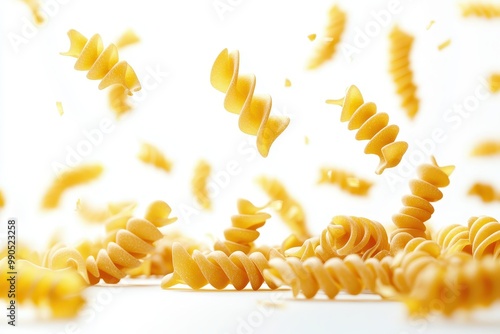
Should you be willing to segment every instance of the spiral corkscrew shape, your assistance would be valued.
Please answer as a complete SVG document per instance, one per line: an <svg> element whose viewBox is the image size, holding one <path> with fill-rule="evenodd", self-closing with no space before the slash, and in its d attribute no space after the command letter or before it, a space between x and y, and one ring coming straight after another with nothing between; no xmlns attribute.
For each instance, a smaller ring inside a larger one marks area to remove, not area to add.
<svg viewBox="0 0 500 334"><path fill-rule="evenodd" d="M500 258L500 223L492 217L484 216L478 217L471 217L468 222L469 234L469 239L472 246L472 254L474 258L478 259L490 254L496 259Z"/></svg>

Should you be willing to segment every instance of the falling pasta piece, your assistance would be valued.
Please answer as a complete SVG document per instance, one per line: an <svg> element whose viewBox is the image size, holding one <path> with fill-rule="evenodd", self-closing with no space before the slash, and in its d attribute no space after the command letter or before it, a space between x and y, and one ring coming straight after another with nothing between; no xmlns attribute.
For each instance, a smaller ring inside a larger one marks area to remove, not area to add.
<svg viewBox="0 0 500 334"><path fill-rule="evenodd" d="M334 56L337 44L339 43L345 27L346 19L346 14L335 4L330 10L328 14L328 23L324 34L324 38L320 40L312 58L309 61L307 65L307 69L316 69Z"/></svg>
<svg viewBox="0 0 500 334"><path fill-rule="evenodd" d="M500 17L500 5L494 4L493 3L477 2L470 1L470 2L460 4L463 17L469 17L474 16L488 19Z"/></svg>
<svg viewBox="0 0 500 334"><path fill-rule="evenodd" d="M123 86L117 85L113 85L109 90L108 97L108 101L110 108L114 111L117 118L119 118L131 110L132 110L132 106L128 102L129 95L128 95L126 90Z"/></svg>
<svg viewBox="0 0 500 334"><path fill-rule="evenodd" d="M5 198L2 191L0 189L0 208L3 208L5 205Z"/></svg>
<svg viewBox="0 0 500 334"><path fill-rule="evenodd" d="M285 79L285 87L291 87L292 84L290 80L288 79L289 78Z"/></svg>
<svg viewBox="0 0 500 334"><path fill-rule="evenodd" d="M192 186L192 192L196 199L203 209L211 209L211 200L208 191L208 182L211 172L211 167L209 163L204 160L200 160L195 168L194 173L191 184Z"/></svg>
<svg viewBox="0 0 500 334"><path fill-rule="evenodd" d="M489 80L490 88L491 92L495 93L499 91L500 91L500 74L495 74L497 73L490 75Z"/></svg>
<svg viewBox="0 0 500 334"><path fill-rule="evenodd" d="M367 195L373 183L369 181L360 178L343 170L332 168L325 167L320 169L320 178L318 182L319 184L325 183L334 184L338 185L341 189L351 194L356 195L363 196Z"/></svg>
<svg viewBox="0 0 500 334"><path fill-rule="evenodd" d="M60 116L61 116L64 114L63 105L62 107L62 102L58 101L57 100L56 105L57 109Z"/></svg>
<svg viewBox="0 0 500 334"><path fill-rule="evenodd" d="M447 40L442 43L438 45L438 50L440 51L447 47L451 44L451 39L449 39Z"/></svg>
<svg viewBox="0 0 500 334"><path fill-rule="evenodd" d="M230 112L239 115L239 127L242 132L257 137L257 149L261 156L267 157L272 144L275 140L287 127L290 121L289 117L283 116L270 116L271 110L271 97L268 95L262 95L254 94L256 80L254 75L239 75L239 51L234 51L230 53L225 48L217 57L212 67L210 79L211 85L217 90L225 94L224 105L225 109Z"/></svg>
<svg viewBox="0 0 500 334"><path fill-rule="evenodd" d="M374 154L378 156L380 161L375 173L382 174L385 169L397 166L408 149L408 144L404 141L396 141L400 128L396 125L388 125L389 117L387 113L378 113L375 103L371 102L365 102L359 89L354 84L348 88L344 98L336 100L326 100L326 104L334 104L342 107L340 122L348 122L348 130L358 130L355 137L358 140L369 140L364 151L365 154Z"/></svg>
<svg viewBox="0 0 500 334"><path fill-rule="evenodd" d="M315 41L315 40L317 36L316 34L311 34L307 36L310 41Z"/></svg>
<svg viewBox="0 0 500 334"><path fill-rule="evenodd" d="M476 144L474 148L473 148L471 152L471 156L488 156L500 154L500 141L489 140L485 140ZM500 85L499 88L500 90Z"/></svg>
<svg viewBox="0 0 500 334"><path fill-rule="evenodd" d="M45 194L42 201L42 208L47 209L54 209L59 205L60 199L64 192L70 188L93 181L99 177L102 174L103 168L100 164L90 164L88 165L82 165L68 170L64 172L55 179Z"/></svg>
<svg viewBox="0 0 500 334"><path fill-rule="evenodd" d="M427 26L426 29L427 30L429 30L435 23L434 19L433 21L432 19Z"/></svg>
<svg viewBox="0 0 500 334"><path fill-rule="evenodd" d="M172 162L168 160L160 150L156 147L151 144L147 143L142 143L138 156L138 159L147 164L149 164L154 166L167 172L170 172L172 168Z"/></svg>
<svg viewBox="0 0 500 334"><path fill-rule="evenodd" d="M307 145L309 145L310 141L308 136L305 136L304 139L304 143Z"/></svg>
<svg viewBox="0 0 500 334"><path fill-rule="evenodd" d="M21 0L30 8L34 20L37 25L41 25L45 20L44 16L42 15L41 6L40 0Z"/></svg>
<svg viewBox="0 0 500 334"><path fill-rule="evenodd" d="M62 52L61 55L77 58L74 68L81 71L88 71L87 78L91 80L102 80L97 88L102 89L115 85L120 85L124 87L129 95L141 89L141 85L133 68L125 61L119 61L118 51L116 45L111 44L104 50L103 43L100 35L96 34L88 39L76 30L72 29L67 32L71 44L68 52Z"/></svg>
<svg viewBox="0 0 500 334"><path fill-rule="evenodd" d="M118 38L115 44L118 48L122 48L136 43L140 42L140 38L139 37L132 29L128 29Z"/></svg>

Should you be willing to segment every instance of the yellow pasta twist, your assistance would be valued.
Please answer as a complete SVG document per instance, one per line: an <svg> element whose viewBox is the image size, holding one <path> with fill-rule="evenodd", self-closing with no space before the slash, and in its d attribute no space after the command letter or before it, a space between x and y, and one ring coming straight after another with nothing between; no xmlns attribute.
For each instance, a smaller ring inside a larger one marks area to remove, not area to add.
<svg viewBox="0 0 500 334"><path fill-rule="evenodd" d="M140 150L138 154L138 158L143 162L154 166L167 172L170 172L172 168L172 162L168 160L162 152L155 146L151 144L147 143L142 143Z"/></svg>
<svg viewBox="0 0 500 334"><path fill-rule="evenodd" d="M339 43L345 27L346 21L346 14L336 4L329 10L328 17L328 22L323 39L318 42L318 46L313 56L309 61L307 65L308 70L317 68L334 56L337 44Z"/></svg>
<svg viewBox="0 0 500 334"><path fill-rule="evenodd" d="M34 20L37 25L40 25L45 22L45 19L43 15L42 16L41 5L40 0L22 0L30 9L31 12Z"/></svg>
<svg viewBox="0 0 500 334"><path fill-rule="evenodd" d="M211 166L208 162L204 160L200 160L195 167L194 174L191 184L192 192L196 199L203 209L211 209L211 200L209 196L207 185L212 170Z"/></svg>
<svg viewBox="0 0 500 334"><path fill-rule="evenodd" d="M141 89L141 85L133 68L125 61L119 61L119 57L117 48L114 44L110 44L105 50L103 47L103 43L99 34L93 35L89 40L80 33L73 29L68 31L68 35L71 44L70 49L66 52L61 53L62 55L77 58L75 65L75 70L88 71L87 78L93 80L102 80L97 88L102 89L114 85L120 85L124 87L129 95Z"/></svg>
<svg viewBox="0 0 500 334"><path fill-rule="evenodd" d="M47 209L51 209L55 208L59 205L60 199L64 192L69 188L93 181L101 175L103 171L103 167L99 164L90 164L86 165L81 165L66 171L62 173L59 177L54 180L52 184L46 192L42 200L42 208Z"/></svg>
<svg viewBox="0 0 500 334"><path fill-rule="evenodd" d="M191 255L178 243L174 243L172 250L174 272L164 277L161 283L161 288L166 289L177 284L185 284L189 286L193 289L200 289L208 284L217 289L223 289L230 284L237 290L242 290L250 283L252 290L258 290L264 282L272 289L278 288L272 281L265 280L263 274L265 269L269 269L268 259L260 252L254 252L248 255L238 251L228 255L221 251L214 250L206 255L196 250ZM282 256L275 250L271 250L270 258Z"/></svg>
<svg viewBox="0 0 500 334"><path fill-rule="evenodd" d="M270 116L271 108L271 97L268 95L262 95L254 94L256 80L254 75L239 75L239 51L234 51L230 53L225 48L217 57L212 67L210 80L213 87L226 95L224 102L224 106L227 111L239 115L239 127L242 132L250 135L257 136L257 148L262 157L267 157L271 146L275 140L286 128L291 120L285 116Z"/></svg>
<svg viewBox="0 0 500 334"><path fill-rule="evenodd" d="M320 259L313 257L308 259L303 262L296 258L274 258L269 260L270 269L265 270L264 277L278 286L286 285L291 287L295 297L301 292L307 298L313 298L320 289L331 299L335 298L342 289L352 295L357 295L365 290L369 290L374 292L378 291L377 284L391 285L391 269L390 271L391 258L387 257L380 261L373 258L364 261L357 255L352 254L343 259L333 258L324 263Z"/></svg>
<svg viewBox="0 0 500 334"><path fill-rule="evenodd" d="M228 255L236 251L240 251L246 254L250 253L254 247L254 242L261 234L256 230L263 226L271 216L268 213L260 212L271 204L260 207L253 205L250 201L243 199L239 199L237 203L238 210L238 214L231 217L232 226L224 231L225 239L223 243L219 241L214 245L214 249L222 251Z"/></svg>
<svg viewBox="0 0 500 334"><path fill-rule="evenodd" d="M46 308L50 309L51 315L57 318L67 318L76 316L79 311L85 303L82 293L86 285L82 278L75 272L71 269L53 270L41 267L25 260L18 259L16 262L17 277L15 282L16 286L13 290L15 294L16 303L23 304L30 302L38 308ZM0 262L0 298L7 298L9 291L12 288L11 283L7 258L3 258Z"/></svg>
<svg viewBox="0 0 500 334"><path fill-rule="evenodd" d="M415 251L401 252L394 259L391 267L393 276L392 277L392 287L393 291L389 294L393 296L403 296L408 294L415 285L415 282L420 274L428 267L437 264L439 261L435 253L431 253L421 250Z"/></svg>
<svg viewBox="0 0 500 334"><path fill-rule="evenodd" d="M417 113L419 108L419 100L416 94L417 87L414 82L413 75L410 65L410 54L414 38L396 26L391 31L389 36L390 42L389 57L390 55L389 66L389 70L396 88L396 92L402 98L401 106L406 112L409 118L413 119Z"/></svg>
<svg viewBox="0 0 500 334"><path fill-rule="evenodd" d="M472 254L475 259L481 258L487 255L491 255L496 259L500 258L500 223L494 218L486 216L482 216L478 217L471 217L468 222L469 234L470 242L472 246Z"/></svg>
<svg viewBox="0 0 500 334"><path fill-rule="evenodd" d="M467 3L462 3L461 5L462 15L465 17L475 16L489 19L491 18L500 17L500 6L493 4L489 3L473 2L469 2Z"/></svg>
<svg viewBox="0 0 500 334"><path fill-rule="evenodd" d="M356 195L363 196L367 195L373 183L367 180L362 179L346 171L334 168L329 168L325 167L320 169L320 178L318 182L319 184L325 183L336 184L343 190L351 194Z"/></svg>
<svg viewBox="0 0 500 334"><path fill-rule="evenodd" d="M278 211L279 215L283 221L294 234L297 239L303 241L311 236L308 230L307 225L305 212L300 203L291 196L283 184L278 179L262 176L257 179L257 182L266 193L271 201L280 201L281 205Z"/></svg>
<svg viewBox="0 0 500 334"><path fill-rule="evenodd" d="M439 188L448 186L449 182L449 177L454 170L454 166L438 166L436 160L432 156L432 163L421 164L417 169L418 179L414 179L410 180L409 185L412 194L403 196L402 201L404 206L399 213L393 215L392 219L397 228L393 233L392 236L405 231L414 237L426 237L425 233L426 229L425 222L429 220L435 209L430 202L435 202L441 199L443 195Z"/></svg>
<svg viewBox="0 0 500 334"><path fill-rule="evenodd" d="M397 125L388 125L389 117L387 113L377 111L376 105L372 102L365 103L361 93L357 87L353 85L348 88L345 98L337 100L327 100L326 103L338 105L342 107L341 118L341 122L348 122L348 130L358 130L355 138L358 140L369 140L364 151L365 154L374 154L379 157L380 162L376 170L376 174L380 174L387 168L391 168L397 166L400 162L408 147L407 143L403 141L395 141L400 129Z"/></svg>
<svg viewBox="0 0 500 334"><path fill-rule="evenodd" d="M482 201L488 203L494 201L500 201L500 192L498 191L492 186L488 184L479 182L475 182L470 188L468 192L469 195L476 195L480 197Z"/></svg>
<svg viewBox="0 0 500 334"><path fill-rule="evenodd" d="M54 251L49 260L49 267L54 268L64 268L69 265L75 267L85 280L90 284L96 284L102 279L107 283L118 283L122 278L126 276L126 270L135 268L140 266L142 259L155 250L153 243L161 239L163 235L158 228L174 222L178 218L169 218L171 210L167 203L160 201L156 201L151 204L148 209L144 219L134 218L129 219L126 225L125 229L118 230L115 235L114 241L107 243L106 248L103 248L98 251L97 257L89 256L85 260L79 252L75 249L63 247Z"/></svg>
<svg viewBox="0 0 500 334"><path fill-rule="evenodd" d="M480 142L472 149L471 154L473 156L488 156L500 154L500 141L486 140L481 142Z"/></svg>
<svg viewBox="0 0 500 334"><path fill-rule="evenodd" d="M457 224L453 224L440 229L435 237L435 241L439 244L445 254L454 254L460 252L464 252L472 255L472 246L470 240L469 234L469 230L467 226Z"/></svg>

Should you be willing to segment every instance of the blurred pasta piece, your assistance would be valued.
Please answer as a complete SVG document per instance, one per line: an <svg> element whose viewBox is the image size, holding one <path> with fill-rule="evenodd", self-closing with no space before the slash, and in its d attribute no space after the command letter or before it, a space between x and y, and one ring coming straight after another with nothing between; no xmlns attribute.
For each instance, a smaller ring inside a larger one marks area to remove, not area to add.
<svg viewBox="0 0 500 334"><path fill-rule="evenodd" d="M479 17L488 19L500 17L500 5L498 4L476 1L469 1L460 4L461 9L463 17Z"/></svg>
<svg viewBox="0 0 500 334"><path fill-rule="evenodd" d="M482 201L488 203L494 201L500 201L500 192L493 187L492 185L485 183L479 182L475 182L469 189L468 194L471 195L480 197Z"/></svg>
<svg viewBox="0 0 500 334"><path fill-rule="evenodd" d="M28 6L32 14L34 21L37 25L40 25L45 22L45 19L43 15L42 16L41 5L40 0L20 0Z"/></svg>
<svg viewBox="0 0 500 334"><path fill-rule="evenodd" d="M449 39L445 41L438 45L438 50L440 51L444 49L450 45L451 43L451 39Z"/></svg>
<svg viewBox="0 0 500 334"><path fill-rule="evenodd" d="M164 154L155 146L151 144L147 143L142 143L140 150L138 154L138 159L147 164L154 166L167 172L170 172L172 168L172 162L166 158Z"/></svg>
<svg viewBox="0 0 500 334"><path fill-rule="evenodd" d="M131 110L132 110L132 106L128 103L129 96L125 88L119 85L115 85L110 88L108 94L108 99L109 105L115 114L116 118L119 118Z"/></svg>
<svg viewBox="0 0 500 334"><path fill-rule="evenodd" d="M326 167L320 168L320 177L318 181L319 184L332 184L337 185L344 191L349 193L353 195L363 196L367 195L373 183L367 180L362 179L346 171L334 168Z"/></svg>
<svg viewBox="0 0 500 334"><path fill-rule="evenodd" d="M63 107L62 102L58 101L56 103L56 107L60 116L62 116L64 114L64 110Z"/></svg>
<svg viewBox="0 0 500 334"><path fill-rule="evenodd" d="M120 214L125 211L131 213L135 207L136 207L137 203L133 201L111 202L107 204L106 208L97 208L91 205L86 201L78 199L76 206L76 210L78 214L85 222L92 223L104 223L106 220L115 215Z"/></svg>
<svg viewBox="0 0 500 334"><path fill-rule="evenodd" d="M195 167L193 177L191 182L191 186L192 192L197 202L202 208L207 210L211 208L211 201L210 196L208 192L208 181L212 170L211 166L208 162L204 160L200 160Z"/></svg>
<svg viewBox="0 0 500 334"><path fill-rule="evenodd" d="M117 40L115 44L118 48L122 48L140 42L140 39L138 35L131 29L127 29Z"/></svg>
<svg viewBox="0 0 500 334"><path fill-rule="evenodd" d="M0 192L0 208L3 208L5 205L5 198L3 193L1 189Z"/></svg>
<svg viewBox="0 0 500 334"><path fill-rule="evenodd" d="M500 74L494 73L495 74L491 74L489 78L489 83L491 92L495 93L499 91L500 91Z"/></svg>
<svg viewBox="0 0 500 334"><path fill-rule="evenodd" d="M471 156L488 156L500 154L500 141L489 140L485 140L485 141L480 142L475 145L471 152Z"/></svg>

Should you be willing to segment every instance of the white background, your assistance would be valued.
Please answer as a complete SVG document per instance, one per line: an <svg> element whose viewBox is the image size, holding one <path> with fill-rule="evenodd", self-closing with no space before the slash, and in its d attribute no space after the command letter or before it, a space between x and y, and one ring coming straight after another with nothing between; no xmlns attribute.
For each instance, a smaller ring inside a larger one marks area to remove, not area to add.
<svg viewBox="0 0 500 334"><path fill-rule="evenodd" d="M75 1L41 1L51 5L45 24L32 31L25 27L32 18L23 2L10 0L0 3L0 89L0 186L8 203L0 213L1 222L18 217L20 242L42 249L55 232L68 244L101 233L101 227L87 227L74 213L77 198L102 207L107 201L136 200L141 204L136 211L139 216L150 201L160 199L169 203L180 220L174 226L210 243L212 237L220 238L236 209L236 198L246 198L260 205L268 200L254 180L259 175L278 177L304 206L311 232L319 233L336 214L365 216L391 227L391 217L400 207L400 197L408 191L407 182L412 175L395 168L376 176L377 157L362 154L366 142L357 142L345 123L339 123L340 107L324 104L325 99L341 98L349 85L357 84L367 101L374 101L380 110L389 113L391 123L401 126L399 138L409 142L408 156L423 156L416 142L430 139L433 129L442 129L446 139L433 150L439 163L457 166L429 224L434 229L453 223L465 224L471 215L499 216L500 203L485 204L467 195L467 189L474 181L486 181L500 189L499 158L472 159L468 152L479 139L498 138L500 95L492 95L482 101L458 124L445 118L449 109L470 100L492 72L500 70L500 20L463 19L455 1L401 1L400 10L381 27L370 13L388 9L389 1L337 1L348 14L343 41L357 47L356 36L372 24L379 28L351 60L338 49L333 61L314 71L305 71L305 63L320 42L331 1L233 1L229 11L217 12L213 1ZM125 288L91 321L79 320L79 329L134 328L163 333L186 322L186 331L201 327L218 332L237 332L237 317L246 317L257 307L256 299L269 299L267 293L178 293L151 288ZM381 332L419 332L473 330L487 331L493 318L465 324L432 319L424 329L405 319L404 307L395 303L341 302L294 302L285 294L285 306L251 331L259 332L313 328L318 332L364 332L376 328ZM74 59L58 55L70 47L66 32L73 27L88 37L99 32L107 46L129 27L141 37L141 43L120 50L120 57L131 64L142 81L153 71L169 72L154 89L144 89L132 112L117 121L107 104L107 92L97 90L98 82L86 79L85 73L73 70ZM266 160L253 149L256 139L237 130L237 116L223 110L224 95L211 87L208 76L215 57L224 48L240 50L240 73L254 73L257 78L256 92L273 96L273 113L288 114L292 120L287 130L274 143ZM104 118L113 121L114 127L82 162L104 164L105 172L98 181L66 191L57 210L46 212L40 210L41 198L55 177L54 162L64 163L70 147L74 149L85 137L83 132L95 129ZM411 60L421 104L415 120L407 119L388 72L388 31L396 23L415 37ZM189 188L194 166L201 157L211 162L215 175L221 174L232 159L238 162L240 170L213 198L213 211L190 214L185 210L196 207ZM346 169L376 183L368 198L357 198L341 192L336 186L316 186L320 166L327 165ZM135 158L142 140L158 146L175 164L170 175L143 164ZM261 230L260 243L277 244L290 233L276 215ZM65 324L28 320L26 330L61 331ZM438 52L437 45L451 38L450 47ZM60 117L55 102L61 100L65 113ZM311 42L306 36L317 32L319 41ZM284 87L285 78L291 79L292 87ZM93 288L88 294L98 294L101 288ZM429 30L425 29L432 19L436 22ZM16 38L26 38L18 44L11 42ZM244 155L238 149L243 144L247 150ZM306 135L311 144L303 143Z"/></svg>

